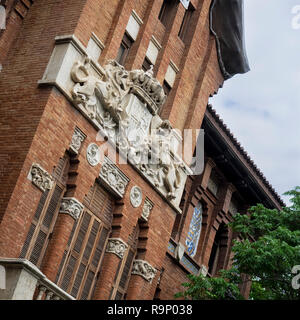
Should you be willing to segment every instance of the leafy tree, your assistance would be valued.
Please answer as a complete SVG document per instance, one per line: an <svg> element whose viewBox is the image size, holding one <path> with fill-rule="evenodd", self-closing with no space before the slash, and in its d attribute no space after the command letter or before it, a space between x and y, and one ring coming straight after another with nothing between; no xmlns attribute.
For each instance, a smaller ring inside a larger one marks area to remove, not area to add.
<svg viewBox="0 0 300 320"><path fill-rule="evenodd" d="M300 265L300 186L284 194L291 196L291 206L285 207L281 210L265 208L261 203L250 208L249 215L243 214L237 214L229 225L232 230L240 235L241 241L234 240L232 250L234 253L234 267L228 271L223 270L219 271L218 277L208 278L201 276L188 276L191 282L182 284L187 290L174 296L195 299L241 299L238 286L246 279L242 275L247 275L252 284L251 286L250 299L261 300L286 299L284 300L300 299L300 290L293 289L292 284L292 279L295 275L291 273L293 266Z"/></svg>
<svg viewBox="0 0 300 320"><path fill-rule="evenodd" d="M237 269L233 268L229 270L220 270L220 277L209 278L202 275L197 276L193 275L188 275L190 282L183 283L182 286L186 288L185 292L180 292L174 295L177 298L183 297L187 299L200 300L224 300L243 299L238 286L241 280L240 275Z"/></svg>

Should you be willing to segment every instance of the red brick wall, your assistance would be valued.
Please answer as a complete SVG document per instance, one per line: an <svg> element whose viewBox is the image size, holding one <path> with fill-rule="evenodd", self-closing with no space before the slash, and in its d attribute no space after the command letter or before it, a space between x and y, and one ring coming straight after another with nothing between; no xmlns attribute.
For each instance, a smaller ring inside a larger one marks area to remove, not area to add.
<svg viewBox="0 0 300 320"><path fill-rule="evenodd" d="M174 294L178 292L184 292L184 288L181 283L188 282L187 277L186 277L188 273L178 265L177 266L175 262L174 261L170 256L166 255L164 262L164 272L161 278L160 285L161 291L159 297L162 300L173 300L174 298Z"/></svg>
<svg viewBox="0 0 300 320"><path fill-rule="evenodd" d="M100 171L100 165L93 167L89 166L85 157L87 145L95 141L97 131L65 98L57 89L49 87L41 87L36 83L42 78L54 46L54 37L61 35L74 34L86 46L93 31L103 42L105 48L99 60L101 64L116 57L132 8L138 13L144 22L126 63L126 68L141 68L152 33L162 44L155 68L155 73L159 81L163 80L171 58L180 69L173 88L161 113L164 118L169 118L173 125L179 128L200 128L209 95L217 91L223 80L218 65L214 41L209 33L208 22L209 0L192 1L196 9L192 27L192 37L190 42L183 44L177 36L184 12L180 3L174 21L169 30L165 30L157 18L163 0L141 1L111 1L77 0L71 1L35 0L22 22L13 22L19 25L12 31L9 26L6 33L0 35L0 57L3 61L3 69L0 75L0 138L1 154L6 156L1 168L0 203L0 256L18 257L22 247L40 197L42 193L26 178L33 162L37 162L50 173L68 148L76 125L87 135L79 156L78 176L75 182L77 187L72 195L82 202ZM147 196L154 204L150 219L146 251L140 256L158 269L162 267L168 242L175 219L175 212L130 165L120 165L121 169L130 179L121 210L122 216L118 222L121 228L114 230L114 235L126 241L135 226L141 213L142 207L135 209L130 205L129 192L132 186L137 185L143 189L143 197ZM157 276L152 284L136 291L137 298L151 298L154 294ZM3 44L9 33L14 40L5 47ZM52 269L50 264L47 269L48 276L53 279ZM184 280L184 276L179 271L177 280ZM138 290L132 286L128 290ZM166 277L174 277L170 274Z"/></svg>

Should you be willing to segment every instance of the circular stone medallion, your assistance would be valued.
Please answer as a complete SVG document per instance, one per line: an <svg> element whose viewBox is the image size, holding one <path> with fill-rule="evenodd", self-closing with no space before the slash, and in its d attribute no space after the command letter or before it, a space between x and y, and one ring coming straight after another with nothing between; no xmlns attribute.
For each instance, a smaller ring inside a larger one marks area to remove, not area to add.
<svg viewBox="0 0 300 320"><path fill-rule="evenodd" d="M94 143L92 143L88 146L87 151L87 158L88 162L91 166L95 166L100 163L100 151L99 146Z"/></svg>
<svg viewBox="0 0 300 320"><path fill-rule="evenodd" d="M140 187L136 186L133 186L130 192L130 199L132 206L136 208L140 206L142 202L142 191Z"/></svg>

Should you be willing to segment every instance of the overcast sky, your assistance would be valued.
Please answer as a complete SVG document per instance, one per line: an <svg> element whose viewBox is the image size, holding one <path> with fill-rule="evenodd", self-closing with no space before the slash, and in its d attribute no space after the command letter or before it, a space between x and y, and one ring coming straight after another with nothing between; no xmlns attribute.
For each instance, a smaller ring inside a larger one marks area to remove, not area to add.
<svg viewBox="0 0 300 320"><path fill-rule="evenodd" d="M243 146L277 192L288 203L288 198L281 195L286 191L291 189L300 184L300 29L292 28L292 21L297 15L292 13L292 8L298 5L300 10L300 0L244 0L244 6L246 47L251 71L243 75L238 75L226 81L216 96L212 98L210 102L238 140Z"/></svg>

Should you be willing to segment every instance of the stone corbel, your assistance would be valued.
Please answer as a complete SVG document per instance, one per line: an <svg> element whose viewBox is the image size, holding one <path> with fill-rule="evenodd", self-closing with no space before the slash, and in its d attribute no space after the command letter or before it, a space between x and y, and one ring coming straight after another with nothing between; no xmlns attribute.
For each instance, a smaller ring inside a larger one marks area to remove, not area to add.
<svg viewBox="0 0 300 320"><path fill-rule="evenodd" d="M105 156L104 159L103 164L100 171L99 177L100 181L104 184L104 186L110 190L119 197L123 198L125 191L127 185L129 181L129 178L112 162L109 158Z"/></svg>
<svg viewBox="0 0 300 320"><path fill-rule="evenodd" d="M138 260L134 260L132 270L132 274L141 276L142 277L146 280L151 283L155 276L157 272L157 270L146 261L137 259Z"/></svg>
<svg viewBox="0 0 300 320"><path fill-rule="evenodd" d="M118 238L109 238L108 241L106 249L106 252L115 254L116 255L120 258L123 259L126 249L127 251L128 246L122 239Z"/></svg>
<svg viewBox="0 0 300 320"><path fill-rule="evenodd" d="M142 216L141 217L144 221L148 221L150 214L154 206L152 202L146 197L143 208L142 212Z"/></svg>
<svg viewBox="0 0 300 320"><path fill-rule="evenodd" d="M68 214L76 220L78 220L83 210L83 205L75 198L70 197L66 197L62 199L60 209L60 213Z"/></svg>
<svg viewBox="0 0 300 320"><path fill-rule="evenodd" d="M70 146L70 151L77 155L78 154L81 147L83 141L85 140L86 136L80 129L76 127L73 134Z"/></svg>
<svg viewBox="0 0 300 320"><path fill-rule="evenodd" d="M51 190L53 186L54 180L52 176L44 169L38 164L37 163L33 163L31 167L29 175L28 174L28 179L32 181L32 183L36 186L42 191Z"/></svg>

